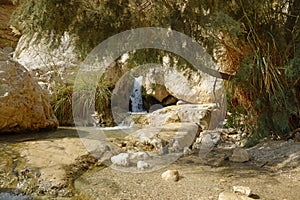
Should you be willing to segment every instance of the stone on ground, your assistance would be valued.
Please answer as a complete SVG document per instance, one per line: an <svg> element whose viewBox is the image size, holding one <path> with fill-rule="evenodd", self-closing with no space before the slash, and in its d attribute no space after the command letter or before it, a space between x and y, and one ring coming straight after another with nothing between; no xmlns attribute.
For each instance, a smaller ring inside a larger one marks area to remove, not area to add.
<svg viewBox="0 0 300 200"><path fill-rule="evenodd" d="M239 195L235 193L229 192L223 192L219 194L218 200L254 200L251 198L243 195Z"/></svg>
<svg viewBox="0 0 300 200"><path fill-rule="evenodd" d="M249 196L253 193L252 192L250 188L245 186L233 186L233 190L235 193L239 193L244 195Z"/></svg>
<svg viewBox="0 0 300 200"><path fill-rule="evenodd" d="M149 164L144 161L138 161L137 164L137 169L139 170L143 170L149 167Z"/></svg>
<svg viewBox="0 0 300 200"><path fill-rule="evenodd" d="M165 171L163 174L162 172L161 178L167 181L171 181L175 182L179 180L179 174L178 170L169 170Z"/></svg>
<svg viewBox="0 0 300 200"><path fill-rule="evenodd" d="M130 158L129 153L121 153L117 155L112 157L111 158L112 163L118 166L127 167L130 165Z"/></svg>
<svg viewBox="0 0 300 200"><path fill-rule="evenodd" d="M201 158L205 158L208 154L220 141L220 132L218 131L210 130L206 130L202 132L201 132L199 136L193 145L193 149L199 149L199 155Z"/></svg>
<svg viewBox="0 0 300 200"><path fill-rule="evenodd" d="M241 163L246 162L250 160L250 157L248 151L244 149L239 148L235 148L237 149L234 149L232 156L229 159L231 160L229 161Z"/></svg>

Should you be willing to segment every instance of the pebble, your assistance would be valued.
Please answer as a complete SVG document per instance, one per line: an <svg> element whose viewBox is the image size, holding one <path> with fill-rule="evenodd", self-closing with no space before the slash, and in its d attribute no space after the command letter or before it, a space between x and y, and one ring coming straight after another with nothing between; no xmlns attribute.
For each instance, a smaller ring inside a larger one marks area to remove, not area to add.
<svg viewBox="0 0 300 200"><path fill-rule="evenodd" d="M233 186L233 190L235 193L239 193L247 196L250 196L252 193L251 189L249 187L241 186Z"/></svg>
<svg viewBox="0 0 300 200"><path fill-rule="evenodd" d="M143 170L149 167L149 164L143 161L138 161L137 164L137 169L139 170Z"/></svg>
<svg viewBox="0 0 300 200"><path fill-rule="evenodd" d="M241 163L246 162L250 160L250 157L248 151L244 149L239 148L235 148L237 149L234 149L232 156L229 159L230 161L235 162Z"/></svg>
<svg viewBox="0 0 300 200"><path fill-rule="evenodd" d="M178 170L169 170L165 171L163 174L162 172L161 178L167 181L171 181L175 182L179 180L179 174Z"/></svg>
<svg viewBox="0 0 300 200"><path fill-rule="evenodd" d="M237 193L227 192L223 192L219 194L218 200L254 200L251 198L243 195L235 194Z"/></svg>
<svg viewBox="0 0 300 200"><path fill-rule="evenodd" d="M111 158L112 163L119 166L128 167L130 163L129 154L130 153L121 153L117 155L112 157Z"/></svg>

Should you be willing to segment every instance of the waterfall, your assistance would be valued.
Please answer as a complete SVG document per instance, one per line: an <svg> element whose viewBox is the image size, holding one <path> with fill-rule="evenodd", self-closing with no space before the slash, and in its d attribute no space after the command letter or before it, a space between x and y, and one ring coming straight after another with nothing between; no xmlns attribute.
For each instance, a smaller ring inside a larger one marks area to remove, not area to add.
<svg viewBox="0 0 300 200"><path fill-rule="evenodd" d="M143 112L143 107L142 90L142 82L143 78L144 77L140 76L136 78L134 78L134 82L133 89L130 96L130 101L131 111L134 112Z"/></svg>

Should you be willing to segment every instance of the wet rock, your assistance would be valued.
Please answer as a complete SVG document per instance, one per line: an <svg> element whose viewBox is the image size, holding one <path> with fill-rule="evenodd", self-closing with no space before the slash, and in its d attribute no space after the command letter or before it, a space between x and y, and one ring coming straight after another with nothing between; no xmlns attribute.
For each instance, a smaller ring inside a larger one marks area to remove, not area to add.
<svg viewBox="0 0 300 200"><path fill-rule="evenodd" d="M161 178L167 181L171 181L175 182L179 180L179 174L178 170L169 170L165 171L163 174L162 172Z"/></svg>
<svg viewBox="0 0 300 200"><path fill-rule="evenodd" d="M243 195L239 195L235 193L229 192L223 192L219 194L218 200L254 200L251 198Z"/></svg>
<svg viewBox="0 0 300 200"><path fill-rule="evenodd" d="M246 162L250 160L250 156L247 150L239 148L235 148L237 149L234 149L232 156L229 159L230 161L235 162L241 163Z"/></svg>
<svg viewBox="0 0 300 200"><path fill-rule="evenodd" d="M54 129L58 127L58 122L54 114L48 98L42 89L23 66L12 60L0 49L0 123L0 132L14 132L37 131L47 129Z"/></svg>
<svg viewBox="0 0 300 200"><path fill-rule="evenodd" d="M128 167L130 164L130 160L129 153L121 153L117 155L112 157L111 158L112 163L119 166Z"/></svg>
<svg viewBox="0 0 300 200"><path fill-rule="evenodd" d="M236 193L242 194L248 196L250 196L252 193L251 189L249 187L243 186L233 186L233 191Z"/></svg>
<svg viewBox="0 0 300 200"><path fill-rule="evenodd" d="M143 161L138 161L137 164L137 169L139 170L143 170L151 166L147 163Z"/></svg>
<svg viewBox="0 0 300 200"><path fill-rule="evenodd" d="M18 192L13 191L11 192L0 193L0 200L32 200L33 198L28 195L20 194L16 193Z"/></svg>

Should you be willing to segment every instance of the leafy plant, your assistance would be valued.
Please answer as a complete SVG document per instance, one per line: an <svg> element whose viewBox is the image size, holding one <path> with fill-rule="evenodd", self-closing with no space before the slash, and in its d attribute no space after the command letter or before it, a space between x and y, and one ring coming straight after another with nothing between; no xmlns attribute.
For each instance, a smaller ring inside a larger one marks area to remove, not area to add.
<svg viewBox="0 0 300 200"><path fill-rule="evenodd" d="M73 123L73 118L74 116L79 119L90 119L92 113L88 112L92 109L94 109L100 113L104 111L106 107L108 107L110 97L111 93L109 89L103 80L99 79L97 83L96 82L96 87L88 82L86 82L79 78L79 84L76 84L77 88L75 90L73 85L69 86L61 85L57 90L56 97L53 102L53 106L54 112L60 123L62 125Z"/></svg>

